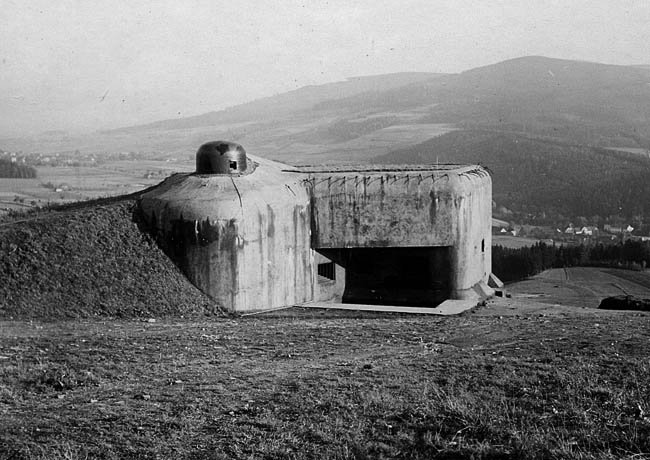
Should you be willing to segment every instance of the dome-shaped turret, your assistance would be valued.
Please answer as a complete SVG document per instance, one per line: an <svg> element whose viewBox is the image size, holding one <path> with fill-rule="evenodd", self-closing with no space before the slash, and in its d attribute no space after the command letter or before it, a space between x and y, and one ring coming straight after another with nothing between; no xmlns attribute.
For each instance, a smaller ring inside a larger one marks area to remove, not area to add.
<svg viewBox="0 0 650 460"><path fill-rule="evenodd" d="M247 170L247 159L245 149L239 144L226 141L214 141L203 144L198 150L196 156L196 174L240 174Z"/></svg>

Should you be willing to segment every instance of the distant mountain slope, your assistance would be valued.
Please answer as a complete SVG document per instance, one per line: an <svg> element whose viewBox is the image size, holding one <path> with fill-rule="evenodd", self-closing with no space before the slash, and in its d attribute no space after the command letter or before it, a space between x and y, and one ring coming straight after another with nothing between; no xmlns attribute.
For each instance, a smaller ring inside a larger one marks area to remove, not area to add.
<svg viewBox="0 0 650 460"><path fill-rule="evenodd" d="M222 123L252 122L267 121L269 117L277 118L307 110L324 101L341 99L362 93L372 94L436 78L444 74L420 72L406 72L372 76L351 77L345 81L319 85L306 86L289 92L257 100L222 110L185 118L165 120L145 125L118 129L108 132L125 132L142 130L171 129L183 129L214 125Z"/></svg>
<svg viewBox="0 0 650 460"><path fill-rule="evenodd" d="M650 159L631 154L590 147L530 138L522 135L489 131L468 130L448 133L412 147L397 150L376 159L382 163L477 163L487 166L493 174L493 195L496 202L518 212L537 214L545 213L568 216L594 216L650 214Z"/></svg>
<svg viewBox="0 0 650 460"><path fill-rule="evenodd" d="M495 172L495 195L503 204L522 211L563 213L568 216L590 214L649 214L647 161L641 157L650 149L650 71L647 66L619 66L532 56L514 59L454 74L407 73L355 78L347 81L303 88L221 111L183 119L163 121L89 136L80 141L67 138L59 143L50 137L40 142L41 147L57 151L68 149L111 151L119 150L156 151L162 157L191 158L200 144L209 140L228 139L242 143L249 153L290 163L362 162L394 150L389 161L412 161L419 148L432 154L417 161L435 161L436 155L442 161L483 162ZM638 152L638 157L605 150L604 146ZM443 132L455 129L460 131L421 143ZM11 149L34 150L35 143L23 148L13 143Z"/></svg>
<svg viewBox="0 0 650 460"><path fill-rule="evenodd" d="M575 144L620 148L650 148L650 71L644 66L618 66L532 56L514 59L456 74L405 73L353 78L346 81L302 88L220 111L93 134L82 139L54 139L28 140L27 144L13 141L8 144L12 149L52 151L83 148L88 151L145 150L184 155L193 151L204 141L222 138L235 140L259 155L289 161L307 162L311 154L321 163L331 151L334 158L349 157L352 162L372 157L378 147L384 152L419 142L422 138L412 141L401 133L427 125L444 125L448 127L497 130Z"/></svg>
<svg viewBox="0 0 650 460"><path fill-rule="evenodd" d="M361 94L338 100L323 102L316 108L345 111L364 109L369 110L403 109L416 106L430 106L429 113L421 121L452 123L531 133L596 145L616 145L650 147L650 72L640 67L611 65L537 57L524 57L470 70L459 74L445 76L374 94Z"/></svg>
<svg viewBox="0 0 650 460"><path fill-rule="evenodd" d="M244 128L229 130L244 143L252 135L257 146L265 141L255 133L262 131L274 138L284 131L290 133L285 143L333 143L344 141L404 122L406 113L408 124L449 123L468 128L485 128L545 137L551 139L590 145L635 148L650 148L650 71L644 66L620 66L533 56L513 59L455 74L405 73L353 78L346 81L304 88L219 111L182 119L165 121L112 131L115 134L171 131L180 129L211 128L218 129L234 123L249 124ZM375 118L362 124L352 120L361 115Z"/></svg>

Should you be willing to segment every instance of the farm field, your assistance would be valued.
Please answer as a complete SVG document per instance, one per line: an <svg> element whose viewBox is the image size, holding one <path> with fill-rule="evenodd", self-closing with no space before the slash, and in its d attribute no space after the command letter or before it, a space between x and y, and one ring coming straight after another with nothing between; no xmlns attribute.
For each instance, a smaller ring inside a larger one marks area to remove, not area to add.
<svg viewBox="0 0 650 460"><path fill-rule="evenodd" d="M194 164L188 160L170 161L142 160L138 161L114 161L94 167L87 166L79 167L37 167L38 178L30 179L0 179L0 216L11 210L24 210L34 207L68 203L96 198L128 194L156 184L169 175L175 172L190 171L194 169Z"/></svg>
<svg viewBox="0 0 650 460"><path fill-rule="evenodd" d="M540 302L568 306L590 308L596 308L604 297L622 295L632 295L644 298L650 298L650 271L641 272L619 269L611 269L591 267L571 267L564 269L553 269L545 271L526 280L518 282L508 286L513 292L513 296L522 298L533 299Z"/></svg>
<svg viewBox="0 0 650 460"><path fill-rule="evenodd" d="M519 237L507 235L492 235L492 245L499 245L507 248L518 249L524 247L528 247L532 246L540 241L540 240L532 238Z"/></svg>
<svg viewBox="0 0 650 460"><path fill-rule="evenodd" d="M198 128L191 130L174 130L162 136L174 136L177 142L166 145L158 144L159 139L152 139L153 145L127 145L132 147L164 148L159 160L114 160L94 166L66 167L38 166L36 179L0 179L0 216L12 210L17 211L39 206L68 203L83 200L131 193L156 184L172 173L193 171L195 167L194 156L196 149L207 140L223 138L238 140L238 130L246 128L235 124L223 126L219 131L209 128ZM387 153L397 145L410 145L453 130L449 124L403 124L391 126L344 142L307 142L316 126L313 121L296 119L281 128L275 123L261 124L248 134L244 143L248 153L291 164L305 164L366 162L379 155ZM105 148L101 135L88 146L81 144L84 150L92 151L100 145ZM114 147L117 151L123 146L114 140L105 139L107 144L115 143ZM77 144L56 145L60 148L66 147L77 148ZM412 115L408 113L402 117L407 122Z"/></svg>

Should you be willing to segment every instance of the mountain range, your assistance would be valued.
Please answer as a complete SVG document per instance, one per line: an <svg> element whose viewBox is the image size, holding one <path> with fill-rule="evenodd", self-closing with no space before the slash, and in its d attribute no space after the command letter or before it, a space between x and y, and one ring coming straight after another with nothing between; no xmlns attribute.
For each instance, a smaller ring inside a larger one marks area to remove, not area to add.
<svg viewBox="0 0 650 460"><path fill-rule="evenodd" d="M208 140L225 139L242 143L248 152L293 164L388 162L394 163L443 161L484 164L493 171L495 200L517 212L553 210L563 215L650 215L650 192L644 181L650 171L650 65L622 66L530 56L505 61L455 74L401 73L348 79L347 81L303 88L215 112L95 133L84 138L56 141L48 137L48 149L113 150L148 150L189 159L200 144Z"/></svg>
<svg viewBox="0 0 650 460"><path fill-rule="evenodd" d="M458 74L403 73L369 77L361 77L342 82L304 88L219 111L191 117L117 130L112 132L186 129L243 123L275 124L283 122L290 126L296 118L318 122L318 133L332 132L334 136L347 128L359 137L370 132L401 124L406 120L411 124L453 124L459 127L480 127L573 141L589 145L630 148L650 148L650 66L623 66L537 57L523 57L469 70ZM361 122L370 118L376 122L368 128ZM344 135L345 139L356 136Z"/></svg>

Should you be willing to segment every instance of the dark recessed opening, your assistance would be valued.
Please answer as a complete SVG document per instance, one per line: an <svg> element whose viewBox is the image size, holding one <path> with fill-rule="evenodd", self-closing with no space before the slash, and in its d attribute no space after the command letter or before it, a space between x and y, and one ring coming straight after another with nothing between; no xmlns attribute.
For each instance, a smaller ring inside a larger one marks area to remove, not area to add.
<svg viewBox="0 0 650 460"><path fill-rule="evenodd" d="M336 280L335 266L334 262L329 262L325 263L318 264L317 271L318 269L318 275L328 280Z"/></svg>
<svg viewBox="0 0 650 460"><path fill-rule="evenodd" d="M230 169L235 170L237 169L237 162L235 161L230 161L229 163Z"/></svg>
<svg viewBox="0 0 650 460"><path fill-rule="evenodd" d="M343 303L351 303L418 306L433 307L450 297L450 252L448 247L421 247L417 248L353 248L341 250L342 264L346 271L346 284L343 299Z"/></svg>
<svg viewBox="0 0 650 460"><path fill-rule="evenodd" d="M485 252L485 241L483 238L481 245L481 251L484 252Z"/></svg>

